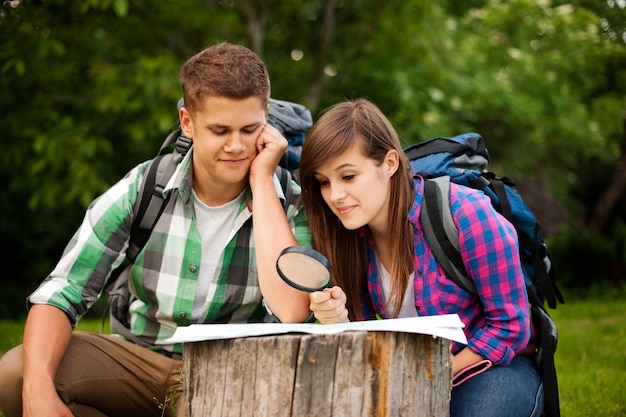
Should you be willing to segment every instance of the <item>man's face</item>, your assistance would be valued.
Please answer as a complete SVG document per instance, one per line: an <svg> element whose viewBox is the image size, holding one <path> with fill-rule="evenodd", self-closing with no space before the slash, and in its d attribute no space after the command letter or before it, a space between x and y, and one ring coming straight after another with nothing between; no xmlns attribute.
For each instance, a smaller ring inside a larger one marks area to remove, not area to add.
<svg viewBox="0 0 626 417"><path fill-rule="evenodd" d="M266 122L268 109L258 97L236 100L220 97L206 97L203 101L203 106L192 114L185 109L181 110L181 127L186 136L193 140L194 188L197 192L211 190L211 194L222 195L228 198L238 195L248 184L248 175L251 162L257 154L255 143ZM212 204L211 200L205 203Z"/></svg>

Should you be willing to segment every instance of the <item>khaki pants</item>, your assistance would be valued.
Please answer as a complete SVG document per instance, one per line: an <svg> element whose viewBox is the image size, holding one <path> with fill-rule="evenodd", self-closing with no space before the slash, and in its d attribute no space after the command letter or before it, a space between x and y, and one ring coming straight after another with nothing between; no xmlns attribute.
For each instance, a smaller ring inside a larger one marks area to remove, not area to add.
<svg viewBox="0 0 626 417"><path fill-rule="evenodd" d="M136 417L185 416L183 389L182 361L172 359L138 346L114 336L82 332L74 332L70 345L60 364L56 377L56 385L59 396L75 415L80 417L131 416ZM7 417L22 417L22 401L21 394L23 367L23 352L21 344L7 352L0 360L0 411Z"/></svg>

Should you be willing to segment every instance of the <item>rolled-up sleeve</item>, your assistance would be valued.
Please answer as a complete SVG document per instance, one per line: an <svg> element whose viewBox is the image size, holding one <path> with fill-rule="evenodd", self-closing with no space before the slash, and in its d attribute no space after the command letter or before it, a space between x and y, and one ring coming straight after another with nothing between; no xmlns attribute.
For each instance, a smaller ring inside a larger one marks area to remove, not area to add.
<svg viewBox="0 0 626 417"><path fill-rule="evenodd" d="M100 296L112 271L120 265L124 258L130 232L130 225L132 221L132 207L137 197L137 192L141 174L145 168L145 164L133 169L122 179L94 201L88 208L80 226L66 247L59 261L53 270L27 299L27 308L35 304L45 304L57 307L65 312L73 326Z"/></svg>

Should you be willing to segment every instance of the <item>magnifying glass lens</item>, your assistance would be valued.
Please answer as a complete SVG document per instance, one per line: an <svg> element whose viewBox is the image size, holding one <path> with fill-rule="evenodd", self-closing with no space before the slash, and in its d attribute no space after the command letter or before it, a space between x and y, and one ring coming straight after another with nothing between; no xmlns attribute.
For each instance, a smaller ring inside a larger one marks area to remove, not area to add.
<svg viewBox="0 0 626 417"><path fill-rule="evenodd" d="M283 280L292 287L302 291L311 292L323 290L330 284L331 270L328 260L320 253L311 248L299 246L291 246L282 251L277 261L276 266L277 271Z"/></svg>

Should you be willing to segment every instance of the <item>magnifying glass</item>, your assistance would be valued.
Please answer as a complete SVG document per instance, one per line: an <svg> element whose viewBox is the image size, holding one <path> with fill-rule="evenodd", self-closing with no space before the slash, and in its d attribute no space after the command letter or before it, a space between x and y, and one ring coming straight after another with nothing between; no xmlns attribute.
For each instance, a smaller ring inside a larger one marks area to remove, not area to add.
<svg viewBox="0 0 626 417"><path fill-rule="evenodd" d="M309 247L297 246L291 246L284 249L280 254L276 263L276 270L283 281L292 287L301 291L310 292L320 291L327 287L330 283L331 277L331 269L329 261L319 252Z"/></svg>

